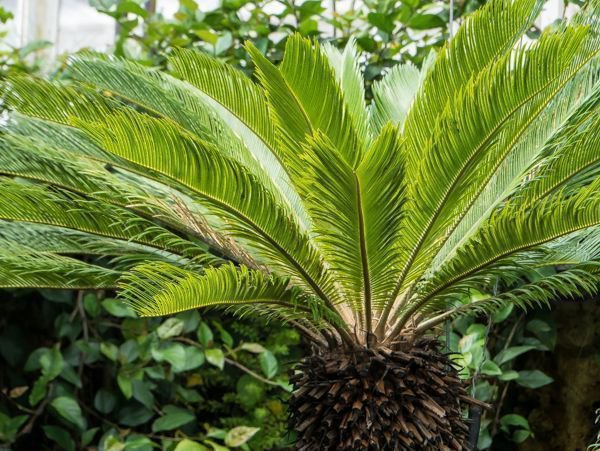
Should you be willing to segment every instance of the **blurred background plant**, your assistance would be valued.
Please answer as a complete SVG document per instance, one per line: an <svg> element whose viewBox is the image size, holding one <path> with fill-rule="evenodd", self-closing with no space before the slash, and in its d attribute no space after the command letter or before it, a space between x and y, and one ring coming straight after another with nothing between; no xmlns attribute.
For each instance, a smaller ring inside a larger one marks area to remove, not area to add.
<svg viewBox="0 0 600 451"><path fill-rule="evenodd" d="M28 450L37 449L120 451L149 451L155 448L184 451L240 449L244 450L287 449L295 439L286 432L287 372L306 348L295 331L280 323L241 319L209 312L193 312L166 319L139 319L109 293L83 293L1 291L0 314L0 449ZM363 64L368 84L398 62L411 62L419 66L430 52L448 39L450 13L447 2L420 0L364 0L338 12L335 2L316 0L275 0L271 1L223 0L213 10L203 11L196 0L180 0L177 12L169 18L156 9L156 1L130 0L89 0L92 6L114 20L116 32L114 54L167 70L165 57L176 47L197 48L252 74L242 43L249 39L274 62L280 62L286 36L295 31L342 48L352 35L364 55ZM540 449L535 430L545 428L530 411L544 407L543 390L552 387L553 377L539 369L544 358L556 349L561 327L554 313L538 309L525 315L505 308L488 321L471 315L447 325L448 349L463 368L462 375L477 398L495 407L483 413L478 448L483 449ZM20 48L6 44L6 32L0 32L0 79L16 72L38 73L43 65L37 53L51 44L44 40L36 41ZM458 21L486 0L456 0L452 18ZM583 339L575 344L592 356L592 365L600 366L598 347L592 336L592 345ZM13 19L11 12L0 6L0 23L5 24ZM68 79L68 66L63 63L51 75ZM599 309L587 307L592 329ZM551 372L560 374L561 369L549 366Z"/></svg>
<svg viewBox="0 0 600 451"><path fill-rule="evenodd" d="M46 41L34 41L21 48L19 48L9 45L6 38L8 34L7 26L14 20L14 16L12 12L0 5L0 24L3 28L0 28L0 79L8 74L17 72L26 73L38 73L42 62L35 54L36 52L53 44Z"/></svg>

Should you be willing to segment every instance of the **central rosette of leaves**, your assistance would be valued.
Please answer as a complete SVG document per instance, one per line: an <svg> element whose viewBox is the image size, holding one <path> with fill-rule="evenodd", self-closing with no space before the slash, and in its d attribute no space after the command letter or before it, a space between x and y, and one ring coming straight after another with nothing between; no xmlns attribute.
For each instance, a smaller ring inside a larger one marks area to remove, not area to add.
<svg viewBox="0 0 600 451"><path fill-rule="evenodd" d="M460 400L469 398L451 360L439 351L439 342L429 339L422 339L403 351L361 349L352 353L328 353L314 354L301 361L291 379L295 389L290 402L292 427L299 433L298 450L443 450L463 450L467 439L468 429L462 416Z"/></svg>

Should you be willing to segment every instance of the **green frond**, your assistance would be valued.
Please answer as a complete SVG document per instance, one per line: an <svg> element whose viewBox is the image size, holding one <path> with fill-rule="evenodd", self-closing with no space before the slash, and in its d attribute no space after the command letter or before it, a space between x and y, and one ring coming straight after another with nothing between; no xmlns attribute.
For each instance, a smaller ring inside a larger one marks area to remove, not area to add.
<svg viewBox="0 0 600 451"><path fill-rule="evenodd" d="M201 274L163 263L150 263L137 266L125 273L119 283L122 289L120 296L124 299L142 316L159 316L202 307L217 306L226 306L232 304L259 303L276 303L292 305L292 294L288 287L288 281L264 274L263 272L251 270L243 266L239 267L229 264L214 268L208 268Z"/></svg>
<svg viewBox="0 0 600 451"><path fill-rule="evenodd" d="M428 70L436 56L432 53L425 61L421 70L420 70L410 63L396 65L380 80L373 83L372 89L373 95L373 101L369 109L370 114L371 128L375 131L380 131L383 126L390 121L402 128L406 117L416 95Z"/></svg>
<svg viewBox="0 0 600 451"><path fill-rule="evenodd" d="M325 293L331 291L317 254L309 238L295 221L260 182L235 161L225 158L214 146L180 133L179 129L168 121L155 119L145 115L123 111L95 124L80 124L104 148L144 170L148 170L164 176L187 190L215 216L225 219L224 230L254 248L263 260L273 265L285 274L303 282L319 295L327 298Z"/></svg>
<svg viewBox="0 0 600 451"><path fill-rule="evenodd" d="M399 251L397 246L404 194L402 181L403 163L398 131L391 124L383 129L380 135L368 150L360 166L354 170L325 135L317 134L305 148L303 155L304 163L302 175L304 181L302 194L312 220L314 239L328 264L328 270L344 289L346 300L356 311L365 312L367 324L372 307L380 308L392 290L399 271Z"/></svg>
<svg viewBox="0 0 600 451"><path fill-rule="evenodd" d="M24 246L36 253L79 256L83 255L113 259L117 258L121 267L135 260L163 260L177 265L188 266L194 264L205 263L209 261L213 264L221 263L216 257L211 257L198 255L193 259L188 258L162 250L129 241L119 240L58 227L39 224L18 222L0 221L0 247L6 248L13 245ZM110 267L115 268L114 260Z"/></svg>
<svg viewBox="0 0 600 451"><path fill-rule="evenodd" d="M364 158L356 173L359 182L364 222L365 247L369 263L369 276L372 307L376 310L382 309L388 300L400 273L401 265L401 252L399 245L402 232L403 208L406 200L405 179L405 152L396 126L389 124L383 128Z"/></svg>
<svg viewBox="0 0 600 451"><path fill-rule="evenodd" d="M258 89L247 77L199 52L178 50L172 61L180 77L190 80L192 85L155 70L151 70L137 63L96 54L88 54L71 58L71 68L76 77L123 99L155 116L170 119L203 140L217 146L223 154L236 160L271 188L275 192L279 192L304 223L306 219L299 198L290 187L290 181L281 165L275 157L272 150L261 141L260 135L244 124L235 114L243 115L259 128L272 127L272 122L260 123L260 113L256 115L256 107L264 109L265 99L258 97L254 108L249 100ZM215 76L220 70L224 76ZM228 107L234 108L234 112L229 111ZM241 109L236 109L235 101Z"/></svg>
<svg viewBox="0 0 600 451"><path fill-rule="evenodd" d="M591 65L567 83L565 87L534 120L530 120L526 128L505 152L505 157L492 163L495 169L490 171L486 181L480 184L478 189L468 202L463 211L457 215L452 226L443 240L432 266L432 270L436 268L455 252L504 201L513 195L529 197L532 204L535 200L527 188L523 191L523 184L532 179L537 180L541 174L540 166L544 167L557 157L555 150L564 144L566 132L563 128L572 129L586 116L590 113L590 107L586 105L600 94L596 85L597 68ZM585 151L581 155L573 152L573 164L577 160L585 161ZM560 140L563 144L547 144Z"/></svg>
<svg viewBox="0 0 600 451"><path fill-rule="evenodd" d="M334 70L325 54L318 44L296 34L287 38L284 59L277 69L255 48L249 44L248 50L257 68L259 79L266 92L272 108L272 112L277 121L281 141L286 153L283 159L286 164L292 164L298 161L291 156L298 150L298 144L304 142L306 135L310 135L316 130L323 132L342 154L347 163L355 168L362 157L365 143L360 140L353 117L349 112ZM328 99L325 104L322 99Z"/></svg>
<svg viewBox="0 0 600 451"><path fill-rule="evenodd" d="M580 112L579 116L570 121L566 130L554 139L550 146L549 156L540 167L535 169L532 180L524 186L519 195L530 203L534 203L559 189L576 189L593 181L598 175L600 168L600 145L598 141L597 133L600 128L600 118L594 105L587 106ZM600 99L600 89L596 88L594 99L596 104Z"/></svg>
<svg viewBox="0 0 600 451"><path fill-rule="evenodd" d="M417 327L418 332L422 333L446 320L463 315L477 313L491 314L509 304L513 304L523 309L527 309L536 306L548 306L557 299L566 300L594 296L600 291L600 267L598 263L593 263L581 267L577 267L544 277L529 283L521 284L495 296L489 296L472 300L469 296L464 297L466 302L457 304L448 309L448 299L439 302L444 306L438 310L432 309L438 316L431 316L420 323Z"/></svg>
<svg viewBox="0 0 600 451"><path fill-rule="evenodd" d="M328 58L331 66L334 70L339 85L348 111L352 117L352 121L356 129L359 141L370 145L372 138L372 134L369 126L368 113L366 102L365 83L360 65L360 55L357 48L355 39L350 37L343 51L338 50L332 43L323 43L322 50Z"/></svg>
<svg viewBox="0 0 600 451"><path fill-rule="evenodd" d="M78 129L24 116L12 114L0 144L3 150L0 156L0 173L31 179L54 185L128 209L145 218L155 220L182 234L198 237L213 248L236 259L241 254L214 229L221 227L215 218L206 219L207 211L183 193L172 188L164 177L148 171L133 173L138 167L103 150L88 136Z"/></svg>
<svg viewBox="0 0 600 451"><path fill-rule="evenodd" d="M513 204L509 202L505 207L493 215L485 225L462 247L458 250L455 257L450 260L435 273L428 284L429 289L424 289L427 298L447 287L506 257L553 241L559 238L600 224L600 179L597 179L594 183L582 189L576 194L568 196L561 192L556 193L533 205L520 205L517 198Z"/></svg>
<svg viewBox="0 0 600 451"><path fill-rule="evenodd" d="M110 289L116 287L120 272L113 270L89 264L72 258L45 253L40 253L28 248L14 244L0 248L0 288L39 288L62 289Z"/></svg>
<svg viewBox="0 0 600 451"><path fill-rule="evenodd" d="M64 190L31 183L23 183L5 178L0 180L0 219L5 220L60 227L115 239L129 241L182 255L195 255L193 244L182 239L165 229L128 211L103 202L86 198Z"/></svg>
<svg viewBox="0 0 600 451"><path fill-rule="evenodd" d="M479 194L504 160L514 151L515 145L532 123L562 91L569 82L594 58L598 51L597 39L584 27L568 27L558 31L546 33L532 45L507 53L476 75L454 99L450 100L446 108L434 124L435 136L426 146L426 152L410 185L411 203L407 211L406 234L406 275L398 285L411 283L425 272L444 241L444 235L465 213L473 204L473 198ZM417 150L411 146L410 130L406 128L406 134L409 154L413 156ZM526 146L527 150L531 151L536 146Z"/></svg>
<svg viewBox="0 0 600 451"><path fill-rule="evenodd" d="M6 107L26 115L66 125L70 124L72 117L78 117L84 120L95 120L95 118L105 116L118 107L118 103L91 90L75 86L70 86L24 75L14 75L0 83L0 95Z"/></svg>
<svg viewBox="0 0 600 451"><path fill-rule="evenodd" d="M462 90L473 76L510 50L531 25L539 13L543 2L536 0L495 0L488 3L468 16L451 41L442 48L426 77L407 118L405 127L415 153L411 157L411 162L419 162L425 151L427 142L436 134L432 126L452 98Z"/></svg>

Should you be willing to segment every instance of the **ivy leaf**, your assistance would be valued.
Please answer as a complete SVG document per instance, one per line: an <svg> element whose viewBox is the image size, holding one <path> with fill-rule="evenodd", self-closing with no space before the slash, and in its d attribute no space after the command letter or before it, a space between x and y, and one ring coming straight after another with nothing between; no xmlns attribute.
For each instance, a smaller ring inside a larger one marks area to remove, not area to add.
<svg viewBox="0 0 600 451"><path fill-rule="evenodd" d="M500 420L501 427L506 431L508 431L508 427L511 426L520 427L529 431L530 427L528 421L525 417L517 414L508 414L503 416Z"/></svg>
<svg viewBox="0 0 600 451"><path fill-rule="evenodd" d="M192 441L188 439L184 439L179 442L175 448L174 451L207 451L210 449L199 443Z"/></svg>
<svg viewBox="0 0 600 451"><path fill-rule="evenodd" d="M125 373L121 371L117 376L117 383L121 391L126 399L130 399L133 394L133 390L132 379Z"/></svg>
<svg viewBox="0 0 600 451"><path fill-rule="evenodd" d="M71 437L68 431L60 427L47 425L45 426L41 426L46 436L47 437L58 444L62 450L67 451L75 451L75 443Z"/></svg>
<svg viewBox="0 0 600 451"><path fill-rule="evenodd" d="M210 349L205 351L206 359L209 363L219 368L219 369L223 370L224 366L224 355L222 350L218 348Z"/></svg>
<svg viewBox="0 0 600 451"><path fill-rule="evenodd" d="M117 299L112 298L108 298L102 301L102 306L107 312L116 317L123 318L137 318L137 316L132 308L127 305L122 301Z"/></svg>
<svg viewBox="0 0 600 451"><path fill-rule="evenodd" d="M263 372L268 379L270 379L276 375L278 370L278 364L277 360L273 354L273 353L268 350L260 354L259 359L260 365Z"/></svg>
<svg viewBox="0 0 600 451"><path fill-rule="evenodd" d="M186 410L177 407L172 405L164 406L164 416L155 420L152 426L152 431L154 432L167 431L176 429L196 419L195 415Z"/></svg>
<svg viewBox="0 0 600 451"><path fill-rule="evenodd" d="M166 339L180 335L183 332L184 322L179 319L175 318L170 318L163 322L157 329L157 333L160 339Z"/></svg>
<svg viewBox="0 0 600 451"><path fill-rule="evenodd" d="M185 355L184 358L184 363L173 367L173 372L182 372L187 371L198 368L204 363L205 359L204 353L196 347L192 346L188 346L184 348Z"/></svg>
<svg viewBox="0 0 600 451"><path fill-rule="evenodd" d="M20 428L29 418L29 416L25 415L16 416L11 418L0 411L0 440L8 442L12 441L18 432Z"/></svg>
<svg viewBox="0 0 600 451"><path fill-rule="evenodd" d="M104 414L110 413L114 408L116 404L116 396L112 392L105 389L100 389L96 394L94 398L94 405L95 409Z"/></svg>
<svg viewBox="0 0 600 451"><path fill-rule="evenodd" d="M496 363L490 360L487 360L482 364L481 369L481 373L487 375L494 376L501 375L502 371Z"/></svg>
<svg viewBox="0 0 600 451"><path fill-rule="evenodd" d="M119 410L117 417L119 423L125 426L132 427L136 427L144 424L148 422L154 415L153 411L136 402L131 402L133 403L128 404Z"/></svg>
<svg viewBox="0 0 600 451"><path fill-rule="evenodd" d="M117 360L119 350L117 346L112 343L108 342L102 342L100 345L100 350L103 355L113 362Z"/></svg>
<svg viewBox="0 0 600 451"><path fill-rule="evenodd" d="M520 385L529 388L535 389L549 384L555 381L551 377L539 370L531 370L529 371L520 371L519 376L515 381Z"/></svg>
<svg viewBox="0 0 600 451"><path fill-rule="evenodd" d="M260 354L267 351L263 346L257 343L243 343L240 348L240 349L256 354Z"/></svg>
<svg viewBox="0 0 600 451"><path fill-rule="evenodd" d="M238 426L234 428L227 432L225 439L225 444L230 447L238 447L248 442L260 429L255 427Z"/></svg>
<svg viewBox="0 0 600 451"><path fill-rule="evenodd" d="M501 365L512 360L522 354L536 348L533 346L526 345L524 346L518 346L510 347L502 351L495 356L494 361L499 365Z"/></svg>
<svg viewBox="0 0 600 451"><path fill-rule="evenodd" d="M199 341L205 348L210 347L213 343L214 338L213 333L210 327L205 323L201 322L197 330L197 337Z"/></svg>
<svg viewBox="0 0 600 451"><path fill-rule="evenodd" d="M134 380L132 384L133 392L133 398L140 402L142 404L149 409L152 409L154 402L154 397L147 385L144 381L140 380Z"/></svg>
<svg viewBox="0 0 600 451"><path fill-rule="evenodd" d="M185 363L185 349L183 345L179 343L169 343L156 348L152 347L151 354L153 359L158 362L162 362L166 361L175 367L179 366L183 366Z"/></svg>
<svg viewBox="0 0 600 451"><path fill-rule="evenodd" d="M510 381L518 378L519 377L519 373L518 372L513 370L509 370L509 371L504 372L499 376L499 380L504 381Z"/></svg>
<svg viewBox="0 0 600 451"><path fill-rule="evenodd" d="M75 399L68 396L61 396L54 399L50 404L62 418L75 425L82 431L86 429L87 423L85 418L84 418L80 407Z"/></svg>

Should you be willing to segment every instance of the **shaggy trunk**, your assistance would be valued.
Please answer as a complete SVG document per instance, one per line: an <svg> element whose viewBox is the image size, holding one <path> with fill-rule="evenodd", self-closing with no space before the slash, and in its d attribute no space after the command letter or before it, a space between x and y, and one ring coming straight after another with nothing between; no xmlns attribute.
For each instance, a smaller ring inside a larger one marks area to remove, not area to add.
<svg viewBox="0 0 600 451"><path fill-rule="evenodd" d="M300 363L291 379L295 389L290 404L292 426L298 433L297 450L334 450L339 451L362 450L411 450L464 450L468 434L468 428L463 418L460 399L468 399L467 393L448 357L441 353L437 340L421 339L408 349L391 351L363 349L350 354L328 352L310 355Z"/></svg>

